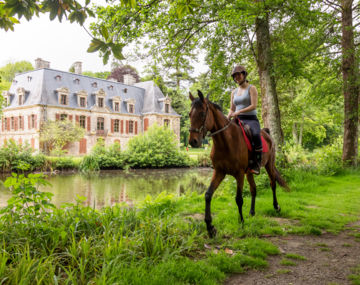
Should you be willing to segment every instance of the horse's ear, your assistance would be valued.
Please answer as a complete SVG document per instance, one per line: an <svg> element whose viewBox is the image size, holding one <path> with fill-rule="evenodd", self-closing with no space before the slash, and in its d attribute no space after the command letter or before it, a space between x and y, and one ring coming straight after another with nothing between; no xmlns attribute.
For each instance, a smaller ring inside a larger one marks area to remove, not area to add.
<svg viewBox="0 0 360 285"><path fill-rule="evenodd" d="M191 93L190 91L189 93L189 97L191 101L194 101L195 99Z"/></svg>
<svg viewBox="0 0 360 285"><path fill-rule="evenodd" d="M204 102L204 97L203 93L199 90L196 91L198 91L198 95L202 102Z"/></svg>

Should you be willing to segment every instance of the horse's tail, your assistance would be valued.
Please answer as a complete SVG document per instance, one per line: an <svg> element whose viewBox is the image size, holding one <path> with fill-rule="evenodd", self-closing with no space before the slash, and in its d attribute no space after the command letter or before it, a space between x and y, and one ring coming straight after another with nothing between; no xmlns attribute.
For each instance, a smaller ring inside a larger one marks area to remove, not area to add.
<svg viewBox="0 0 360 285"><path fill-rule="evenodd" d="M275 178L279 185L285 189L286 191L290 191L290 189L286 182L285 181L282 177L277 168L274 165L275 173Z"/></svg>

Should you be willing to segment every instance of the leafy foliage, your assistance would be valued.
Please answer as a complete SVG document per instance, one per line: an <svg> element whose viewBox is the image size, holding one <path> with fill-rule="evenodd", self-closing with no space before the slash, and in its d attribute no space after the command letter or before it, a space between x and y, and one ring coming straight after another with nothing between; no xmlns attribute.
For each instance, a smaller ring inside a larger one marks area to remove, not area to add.
<svg viewBox="0 0 360 285"><path fill-rule="evenodd" d="M180 167L189 165L189 158L186 154L181 153L177 145L176 138L174 132L168 128L160 127L156 125L152 125L144 134L141 134L131 139L128 144L127 154L128 158L127 157L128 164L132 167L141 168L154 167L158 168L167 167Z"/></svg>
<svg viewBox="0 0 360 285"><path fill-rule="evenodd" d="M44 124L42 125L40 135L40 141L47 144L48 149L52 154L60 156L62 154L67 152L64 148L67 144L72 142L79 141L84 136L85 132L84 128L77 125L74 125L71 121L67 120L63 120L53 121L49 120Z"/></svg>
<svg viewBox="0 0 360 285"><path fill-rule="evenodd" d="M11 82L14 78L16 73L20 73L28 71L35 69L34 68L30 62L26 61L18 61L16 62L11 62L0 68L0 78L1 78L0 82L6 81L7 82ZM9 88L5 89L8 90Z"/></svg>

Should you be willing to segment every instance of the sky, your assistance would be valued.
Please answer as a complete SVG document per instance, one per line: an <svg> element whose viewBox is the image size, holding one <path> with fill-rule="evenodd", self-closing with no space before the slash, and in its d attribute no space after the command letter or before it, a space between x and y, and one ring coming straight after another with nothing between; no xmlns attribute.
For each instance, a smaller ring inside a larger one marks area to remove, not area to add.
<svg viewBox="0 0 360 285"><path fill-rule="evenodd" d="M90 35L78 24L64 20L60 23L58 20L50 21L48 14L37 17L35 15L31 21L21 20L20 24L15 25L14 31L5 31L0 28L0 67L5 65L10 62L25 60L31 62L35 67L35 59L39 57L50 62L50 68L56 69L64 71L68 71L72 64L77 61L82 61L82 71L91 71L95 72L104 71L111 71L111 66L109 62L105 67L102 60L99 56L98 52L88 54L87 49L91 41ZM144 69L145 62L124 62L130 64L137 69L141 76ZM199 64L195 69L195 75L206 70L205 65ZM93 18L85 23L86 26L95 19Z"/></svg>

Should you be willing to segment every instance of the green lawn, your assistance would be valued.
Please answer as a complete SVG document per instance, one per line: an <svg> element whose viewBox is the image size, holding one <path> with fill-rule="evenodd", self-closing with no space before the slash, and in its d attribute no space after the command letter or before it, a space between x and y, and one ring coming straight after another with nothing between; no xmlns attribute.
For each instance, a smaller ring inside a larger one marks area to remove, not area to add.
<svg viewBox="0 0 360 285"><path fill-rule="evenodd" d="M272 195L265 174L257 178L258 192L255 217L249 217L250 196L247 187L244 192L244 202L245 223L243 228L238 222L237 208L235 202L236 184L233 178L227 177L215 194L212 204L213 222L219 233L213 240L208 238L203 218L204 208L204 197L195 193L176 198L164 193L155 198L149 198L135 208L125 208L118 206L98 211L78 205L68 205L66 209L57 210L51 213L34 216L26 216L18 217L5 215L0 226L1 247L0 258L0 281L9 284L32 284L36 283L53 284L113 284L219 284L231 273L241 273L251 268L260 269L267 266L267 256L279 254L279 250L269 242L261 238L263 235L320 234L324 231L337 233L347 224L358 219L360 212L360 172L345 172L341 175L330 177L319 176L303 172L289 172L285 174L291 188L291 192L285 192L279 188L278 199L282 212L277 214L272 207ZM278 223L279 218L287 219L292 222L286 227ZM284 262L290 262L295 256L288 256ZM357 270L353 276L353 280L357 280Z"/></svg>

